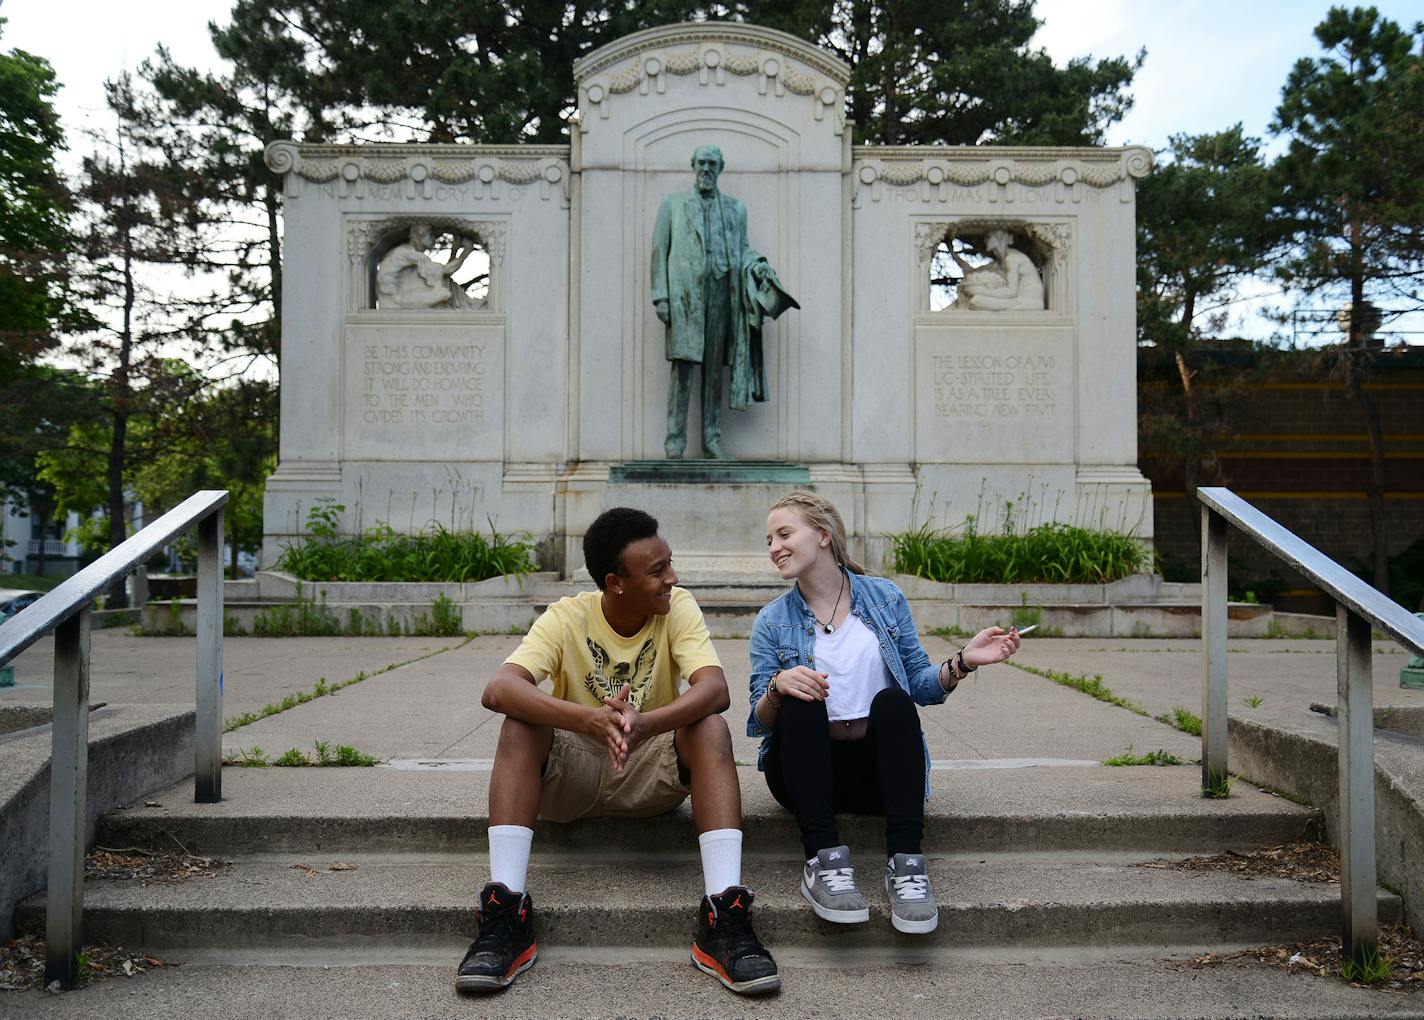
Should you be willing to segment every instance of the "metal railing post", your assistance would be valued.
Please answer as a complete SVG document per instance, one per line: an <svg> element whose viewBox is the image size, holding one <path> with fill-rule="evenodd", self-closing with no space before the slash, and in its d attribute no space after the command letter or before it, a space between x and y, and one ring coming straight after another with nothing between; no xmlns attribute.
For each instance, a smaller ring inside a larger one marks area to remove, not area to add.
<svg viewBox="0 0 1424 1020"><path fill-rule="evenodd" d="M1202 785L1204 790L1218 789L1227 778L1227 632L1228 620L1227 565L1228 520L1203 504L1202 511L1202 632L1203 647L1202 726Z"/></svg>
<svg viewBox="0 0 1424 1020"><path fill-rule="evenodd" d="M195 754L195 802L214 803L221 801L223 660L223 511L220 507L198 523L198 570L196 620L197 640Z"/></svg>
<svg viewBox="0 0 1424 1020"><path fill-rule="evenodd" d="M1339 813L1343 926L1342 953L1361 964L1377 947L1377 922L1373 743L1372 652L1370 623L1343 605L1337 604L1337 670Z"/></svg>
<svg viewBox="0 0 1424 1020"><path fill-rule="evenodd" d="M83 887L87 813L86 809L90 668L90 611L86 607L55 627L55 646L49 821L49 860L46 915L46 984L58 980L63 988L73 988L77 981L77 954L82 944Z"/></svg>

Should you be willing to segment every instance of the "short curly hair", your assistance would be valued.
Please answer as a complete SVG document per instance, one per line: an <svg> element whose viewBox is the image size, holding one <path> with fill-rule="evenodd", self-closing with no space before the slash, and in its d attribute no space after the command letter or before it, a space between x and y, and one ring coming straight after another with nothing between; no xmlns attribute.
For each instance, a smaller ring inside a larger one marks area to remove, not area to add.
<svg viewBox="0 0 1424 1020"><path fill-rule="evenodd" d="M644 511L626 507L615 507L604 511L589 527L584 536L583 547L586 567L600 590L604 589L606 576L611 573L621 575L624 569L622 555L627 546L637 541L657 536L659 528L658 521Z"/></svg>

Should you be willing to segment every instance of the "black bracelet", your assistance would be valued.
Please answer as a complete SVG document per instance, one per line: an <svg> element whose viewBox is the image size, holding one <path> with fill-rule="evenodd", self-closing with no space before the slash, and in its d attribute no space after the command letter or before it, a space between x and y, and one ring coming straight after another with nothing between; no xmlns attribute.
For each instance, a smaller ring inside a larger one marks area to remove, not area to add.
<svg viewBox="0 0 1424 1020"><path fill-rule="evenodd" d="M969 673L973 672L977 667L969 668L964 658L963 649L956 653L958 660L958 667L957 671L961 677L967 677Z"/></svg>

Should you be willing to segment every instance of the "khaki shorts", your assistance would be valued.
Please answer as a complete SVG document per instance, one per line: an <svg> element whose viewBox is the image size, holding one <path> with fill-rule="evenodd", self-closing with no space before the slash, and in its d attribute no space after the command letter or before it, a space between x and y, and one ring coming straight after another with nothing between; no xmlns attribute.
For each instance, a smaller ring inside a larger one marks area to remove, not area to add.
<svg viewBox="0 0 1424 1020"><path fill-rule="evenodd" d="M562 823L589 816L620 816L643 817L658 815L678 806L690 793L690 788L680 781L673 731L657 734L634 749L622 773L615 771L606 744L588 735L556 729L542 780L539 818Z"/></svg>

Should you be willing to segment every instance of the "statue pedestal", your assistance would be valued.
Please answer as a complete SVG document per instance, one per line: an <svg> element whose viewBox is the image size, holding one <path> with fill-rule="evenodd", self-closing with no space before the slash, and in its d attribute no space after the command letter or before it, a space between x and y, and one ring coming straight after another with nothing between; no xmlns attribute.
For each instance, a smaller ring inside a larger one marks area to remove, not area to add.
<svg viewBox="0 0 1424 1020"><path fill-rule="evenodd" d="M717 485L722 484L745 485L775 485L804 488L812 482L808 467L785 462L694 459L673 460L639 460L610 465L608 479L610 485L645 483L669 485Z"/></svg>
<svg viewBox="0 0 1424 1020"><path fill-rule="evenodd" d="M682 460L637 460L596 466L584 465L569 482L566 573L572 576L582 575L582 534L598 514L614 505L641 508L659 519L660 531L673 549L675 569L683 583L705 585L778 584L779 579L764 553L766 517L773 502L787 493L814 484L808 466L783 462L686 459Z"/></svg>

